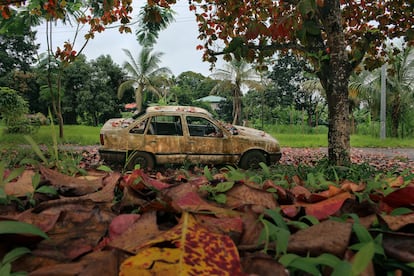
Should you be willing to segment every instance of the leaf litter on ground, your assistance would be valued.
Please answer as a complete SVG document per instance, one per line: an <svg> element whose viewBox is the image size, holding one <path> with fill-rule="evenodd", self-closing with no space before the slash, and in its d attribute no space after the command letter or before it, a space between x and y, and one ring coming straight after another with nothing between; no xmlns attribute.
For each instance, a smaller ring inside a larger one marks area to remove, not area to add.
<svg viewBox="0 0 414 276"><path fill-rule="evenodd" d="M17 246L25 246L31 249L31 254L24 256L13 262L13 271L26 271L33 275L61 275L64 270L69 275L150 275L166 273L170 275L216 275L287 275L287 270L297 270L294 259L299 257L303 264L311 258L328 254L352 264L356 264L358 250L352 249L358 242L354 228L356 224L363 225L370 237L381 237L386 258L396 263L387 267L394 271L401 271L401 263L408 272L414 262L413 243L414 178L404 178L400 175L393 175L377 179L377 186L370 183L356 183L346 179L327 183L324 190L307 186L306 180L297 176L283 179L283 185L275 180L251 177L243 172L236 176L231 176L232 170L211 171L212 176L206 177L203 169L187 171L167 169L157 172L147 172L136 170L126 173L95 171L85 161L82 166L87 169L89 175L80 177L66 176L52 169L40 167L41 184L56 188L58 195L36 196L36 206L25 204L27 195L34 192L30 181L35 169L28 169L14 181L8 183L5 190L8 196L20 199L20 207L13 201L0 214L0 230L2 221L17 221L31 224L46 232L48 239L23 233L9 234L0 234L0 258ZM271 212L282 217L289 233L287 241L278 240L274 234L280 231L280 226L272 224ZM211 195L212 187L228 181L234 182L229 189L219 193L225 194L225 202L218 203ZM306 150L303 157L296 157L304 163L313 164L316 155ZM268 233L266 252L263 234L270 224L274 232ZM287 150L282 164L294 159ZM367 271L377 265L374 260L368 260ZM283 243L287 244L286 253L277 249ZM291 262L284 262L289 256L293 257ZM279 253L284 256L282 265ZM24 206L27 210L19 210Z"/></svg>

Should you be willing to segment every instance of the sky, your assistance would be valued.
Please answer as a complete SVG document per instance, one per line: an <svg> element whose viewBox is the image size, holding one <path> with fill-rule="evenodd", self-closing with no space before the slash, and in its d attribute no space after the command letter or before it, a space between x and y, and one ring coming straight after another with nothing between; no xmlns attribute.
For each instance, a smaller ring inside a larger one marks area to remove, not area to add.
<svg viewBox="0 0 414 276"><path fill-rule="evenodd" d="M173 8L176 13L174 22L169 25L167 29L161 31L157 42L153 50L164 53L160 67L169 67L176 77L181 73L187 71L193 71L208 76L213 72L209 70L211 64L207 62L202 62L202 57L203 51L196 50L196 46L203 43L197 39L198 33L197 22L196 24L194 13L189 11L187 2L183 1L179 1ZM110 55L114 62L121 66L126 61L126 57L122 49L129 49L133 55L137 56L142 48L136 40L135 31L135 27L133 27L132 33L124 34L119 33L117 28L106 29L104 32L96 34L94 39L90 40L83 52L89 60L95 59L101 55ZM75 26L65 25L59 25L54 27L53 38L53 48L62 47L65 41L73 41L73 37L75 33ZM37 28L37 41L40 45L39 53L46 52L46 43L45 26L43 25ZM134 5L133 22L136 18L135 16L139 11L139 7ZM80 33L83 35L78 38L79 43L84 42L83 36L86 32L86 29ZM216 64L216 68L221 68L222 63L219 56L219 60ZM75 44L75 50L80 50L80 44ZM140 1L134 1L135 3Z"/></svg>

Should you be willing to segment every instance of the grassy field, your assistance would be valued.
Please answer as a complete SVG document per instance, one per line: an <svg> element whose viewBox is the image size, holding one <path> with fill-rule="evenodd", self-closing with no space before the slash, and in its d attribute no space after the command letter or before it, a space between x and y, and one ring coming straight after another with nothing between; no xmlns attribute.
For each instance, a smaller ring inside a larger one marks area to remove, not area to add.
<svg viewBox="0 0 414 276"><path fill-rule="evenodd" d="M273 130L269 130L270 134L278 139L282 147L292 147L296 148L313 147L326 147L328 143L326 133L307 134L283 133L278 133ZM64 139L57 141L61 144L92 145L99 145L99 127L95 127L76 125L66 125L64 128ZM380 138L366 135L351 135L351 147L361 147L408 148L414 148L414 139L403 139L387 138L384 140L378 139ZM36 133L31 135L38 144L53 144L53 130L57 138L58 134L58 127L42 126ZM22 134L5 134L2 127L0 125L0 148L6 148L21 144L27 144L27 143Z"/></svg>

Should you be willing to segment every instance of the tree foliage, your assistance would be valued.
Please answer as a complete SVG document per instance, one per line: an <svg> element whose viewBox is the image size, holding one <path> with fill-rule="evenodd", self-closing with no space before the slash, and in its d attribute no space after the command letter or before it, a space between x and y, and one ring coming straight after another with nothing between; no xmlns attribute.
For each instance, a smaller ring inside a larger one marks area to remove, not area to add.
<svg viewBox="0 0 414 276"><path fill-rule="evenodd" d="M229 61L233 56L237 59L245 58L249 61L256 61L262 69L266 58L281 50L291 50L296 54L304 56L312 63L314 70L326 92L329 118L328 150L330 161L338 165L349 163L350 138L349 123L348 80L353 69L363 60L369 68L378 67L383 61L385 50L385 40L403 36L411 44L414 40L414 32L412 28L414 20L414 3L407 1L364 1L316 0L284 1L251 0L237 1L207 0L192 0L190 4L190 10L194 10L199 28L199 39L205 42L198 47L204 50L204 59L214 63L220 53ZM217 50L218 41L224 43L224 48Z"/></svg>
<svg viewBox="0 0 414 276"><path fill-rule="evenodd" d="M165 77L171 74L170 69L165 67L159 67L163 53L153 51L152 47L143 47L136 60L128 49L123 49L123 50L129 60L124 63L124 67L130 77L119 85L118 90L118 99L122 98L126 90L134 86L135 99L137 106L137 110L140 111L143 103L143 94L145 90L157 95L160 99L164 93L155 85L153 85L154 78L159 77Z"/></svg>

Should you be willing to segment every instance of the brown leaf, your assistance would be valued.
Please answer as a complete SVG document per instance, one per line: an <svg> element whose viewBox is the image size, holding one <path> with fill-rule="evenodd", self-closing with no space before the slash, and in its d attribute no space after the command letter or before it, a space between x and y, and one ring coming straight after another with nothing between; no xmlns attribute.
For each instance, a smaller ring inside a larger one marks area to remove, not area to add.
<svg viewBox="0 0 414 276"><path fill-rule="evenodd" d="M34 176L35 172L32 170L24 170L22 174L17 180L18 181L10 182L6 183L4 187L5 193L10 196L21 197L27 196L27 194L31 194L35 191L34 190L32 183L32 177Z"/></svg>
<svg viewBox="0 0 414 276"><path fill-rule="evenodd" d="M259 215L255 212L251 210L250 206L245 206L242 214L243 228L244 229L240 240L239 245L244 246L256 246L258 243L259 237L261 232L263 228L263 223L258 220Z"/></svg>
<svg viewBox="0 0 414 276"><path fill-rule="evenodd" d="M405 226L410 224L414 224L414 213L409 213L411 214L401 215L396 216L394 215L382 215L380 216L386 223L390 229L394 231L398 231L399 230Z"/></svg>
<svg viewBox="0 0 414 276"><path fill-rule="evenodd" d="M261 206L268 209L274 209L277 207L277 203L272 193L267 192L257 189L255 189L243 184L236 185L230 190L226 194L227 199L225 205L231 208L239 208L246 205L254 205Z"/></svg>
<svg viewBox="0 0 414 276"><path fill-rule="evenodd" d="M82 205L78 204L66 204L62 206L54 206L55 212L61 211L61 215L51 230L47 233L50 238L39 243L36 250L33 252L35 256L40 255L64 261L72 260L92 250L105 235L108 229L109 224L114 216L113 213L98 206L90 201L85 201Z"/></svg>
<svg viewBox="0 0 414 276"><path fill-rule="evenodd" d="M178 186L172 188L165 191L164 196L169 198L171 206L178 212L188 211L196 213L208 211L213 213L217 216L237 216L240 214L238 212L216 206L214 203L210 203L205 200L196 192L197 188L189 183L185 183Z"/></svg>
<svg viewBox="0 0 414 276"><path fill-rule="evenodd" d="M84 178L78 178L66 175L63 174L45 167L41 166L40 171L42 175L46 180L50 181L51 185L57 189L60 194L67 196L78 196L87 194L95 192L102 188L102 178L94 178L93 180L89 180Z"/></svg>
<svg viewBox="0 0 414 276"><path fill-rule="evenodd" d="M263 253L255 253L253 254L249 254L246 256L241 258L242 267L244 272L250 275L271 276L288 276L289 274L286 268L275 260L275 259L268 255Z"/></svg>
<svg viewBox="0 0 414 276"><path fill-rule="evenodd" d="M156 212L148 212L143 214L140 218L125 231L121 235L117 236L110 241L108 245L111 247L120 249L130 253L135 254L143 243L155 238L157 236L163 232L158 229L156 221Z"/></svg>
<svg viewBox="0 0 414 276"><path fill-rule="evenodd" d="M342 258L345 251L348 246L352 230L352 223L344 223L331 220L327 220L322 222L306 229L300 230L292 235L290 237L288 245L288 252L304 255L310 254L312 256L318 256L323 253L330 253Z"/></svg>
<svg viewBox="0 0 414 276"><path fill-rule="evenodd" d="M35 270L30 273L31 276L59 276L98 275L118 275L118 265L119 253L112 251L104 251L102 252L94 252L86 256L77 262L69 263L57 264L48 266L44 266Z"/></svg>
<svg viewBox="0 0 414 276"><path fill-rule="evenodd" d="M410 233L411 234L395 233L384 233L383 240L383 245L385 252L388 257L393 258L402 262L408 262L406 263L414 262L414 235Z"/></svg>

